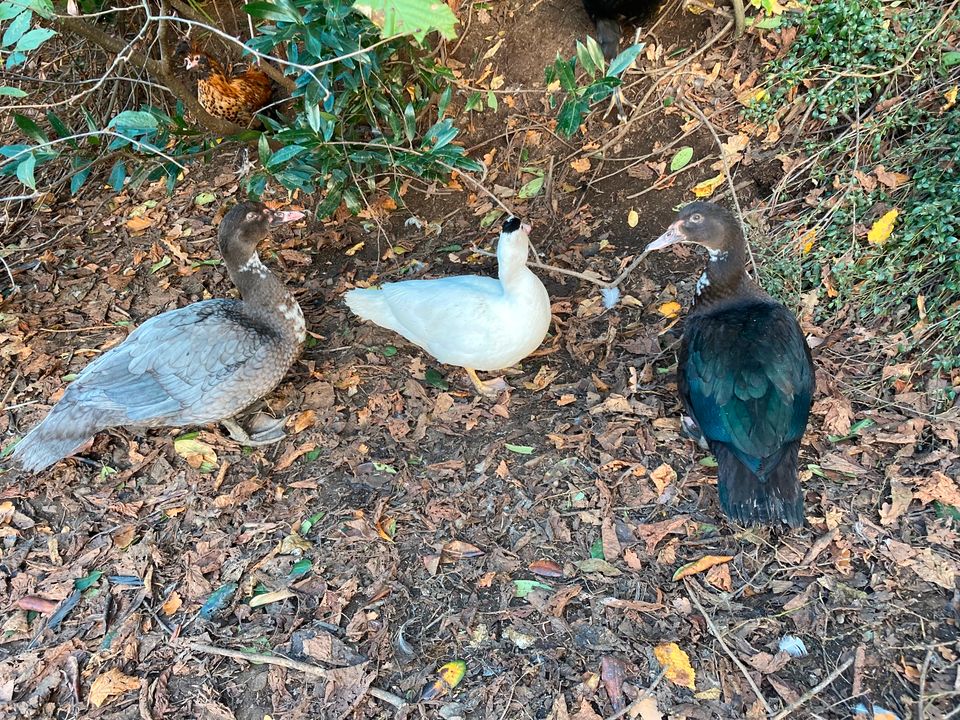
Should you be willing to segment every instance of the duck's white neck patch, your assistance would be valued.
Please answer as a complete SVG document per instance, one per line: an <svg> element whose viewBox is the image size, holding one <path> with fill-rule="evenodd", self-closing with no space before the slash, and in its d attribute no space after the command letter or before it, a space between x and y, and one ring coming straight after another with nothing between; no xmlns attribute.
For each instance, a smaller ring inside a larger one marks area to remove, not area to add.
<svg viewBox="0 0 960 720"><path fill-rule="evenodd" d="M719 262L725 260L729 255L728 251L723 250L723 251L710 248L707 248L709 258L711 262Z"/></svg>
<svg viewBox="0 0 960 720"><path fill-rule="evenodd" d="M253 273L262 278L266 277L269 272L265 265L261 261L257 252L254 252L246 262L237 269L241 272L248 272Z"/></svg>
<svg viewBox="0 0 960 720"><path fill-rule="evenodd" d="M285 303L278 304L277 309L285 320L293 325L293 328L299 342L303 342L306 336L305 327L305 321L299 304L294 300L290 306Z"/></svg>
<svg viewBox="0 0 960 720"><path fill-rule="evenodd" d="M710 281L706 272L704 272L700 277L697 282L695 288L695 295L700 296L705 289L710 285Z"/></svg>

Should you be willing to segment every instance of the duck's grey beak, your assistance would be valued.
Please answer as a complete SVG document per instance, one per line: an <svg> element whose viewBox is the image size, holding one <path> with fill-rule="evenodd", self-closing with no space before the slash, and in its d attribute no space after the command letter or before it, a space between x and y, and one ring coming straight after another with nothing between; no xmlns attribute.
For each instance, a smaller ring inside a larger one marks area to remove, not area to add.
<svg viewBox="0 0 960 720"><path fill-rule="evenodd" d="M646 246L644 252L649 252L662 249L674 244L685 241L685 237L681 229L681 221L678 220L671 225L663 234Z"/></svg>
<svg viewBox="0 0 960 720"><path fill-rule="evenodd" d="M292 222L299 220L305 217L305 212L288 210L286 211L273 211L271 217L271 224L280 224Z"/></svg>

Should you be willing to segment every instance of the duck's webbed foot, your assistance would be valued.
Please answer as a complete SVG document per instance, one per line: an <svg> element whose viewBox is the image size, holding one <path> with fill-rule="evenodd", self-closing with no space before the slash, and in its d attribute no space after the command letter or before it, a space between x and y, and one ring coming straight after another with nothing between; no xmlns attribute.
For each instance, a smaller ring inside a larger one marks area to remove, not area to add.
<svg viewBox="0 0 960 720"><path fill-rule="evenodd" d="M465 368L466 373L479 394L491 399L496 399L502 391L510 387L503 379L498 377L488 381L482 381L478 376L475 370L469 368Z"/></svg>
<svg viewBox="0 0 960 720"><path fill-rule="evenodd" d="M277 419L263 414L257 414L251 421L249 430L245 429L232 418L221 420L221 424L226 428L231 438L242 445L252 447L264 446L276 443L286 437L282 429L286 419L282 418Z"/></svg>

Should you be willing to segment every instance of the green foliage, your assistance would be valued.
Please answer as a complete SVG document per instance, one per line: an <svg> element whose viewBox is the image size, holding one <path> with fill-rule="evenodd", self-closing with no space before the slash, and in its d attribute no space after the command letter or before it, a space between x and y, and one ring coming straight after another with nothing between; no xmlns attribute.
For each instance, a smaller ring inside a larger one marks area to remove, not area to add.
<svg viewBox="0 0 960 720"><path fill-rule="evenodd" d="M862 118L855 126L813 136L805 142L804 155L817 158L806 180L818 188L815 206L796 219L786 231L797 241L784 243L785 252L772 251L758 263L766 286L786 297L813 289L818 292L821 318L844 308L857 316L866 326L904 332L902 350L923 352L937 368L960 368L960 238L960 120L955 106L950 108L947 93L957 82L954 59L936 30L942 8L906 4L891 18L874 0L831 0L816 6L800 20L798 36L785 57L767 66L768 100L746 111L755 119L769 120L787 108L785 89L804 82L812 118L820 117L828 127L848 113L848 123L855 119L859 102ZM883 243L869 243L866 230L890 208L900 212L892 235ZM877 181L877 167L910 178L894 188ZM884 74L880 77L852 77L849 68L856 67L861 75ZM806 254L797 248L809 239L813 243ZM801 195L811 188L791 187Z"/></svg>
<svg viewBox="0 0 960 720"><path fill-rule="evenodd" d="M379 176L390 175L389 191L397 193L405 175L428 179L446 178L451 171L480 172L482 165L466 157L462 147L454 143L458 131L446 112L452 96L451 74L417 44L433 30L453 37L456 18L447 6L434 0L342 0L320 3L309 0L258 0L244 6L258 29L247 48L262 54L286 58L283 70L296 81L291 100L273 113L258 116L263 126L230 139L239 142L255 142L259 165L248 179L247 190L254 197L262 194L271 180L292 191L323 194L316 213L328 216L343 203L352 213L363 209L364 194L373 190ZM71 191L78 192L104 153L110 153L109 184L117 191L126 184L165 177L172 189L189 159L214 153L218 143L191 128L179 103L171 112L155 107L129 108L105 123L86 114L86 130L75 132L66 118L49 112L46 117L55 136L50 140L35 120L19 115L16 123L33 143L0 147L8 161L0 166L0 173L15 176L27 187L37 190L36 168L44 162L69 159L73 171ZM21 20L18 13L4 31L24 38L34 16ZM17 88L0 88L0 94L17 95ZM10 29L15 21L26 27ZM418 40L396 37L405 33Z"/></svg>
<svg viewBox="0 0 960 720"><path fill-rule="evenodd" d="M294 96L299 101L297 114L283 122L265 119L269 132L262 135L259 147L263 170L252 176L249 187L253 195L261 193L269 176L288 188L313 193L319 184L326 197L317 213L328 215L343 201L352 213L361 210L363 188L372 189L372 177L383 172L392 172L394 190L398 189L402 172L429 179L446 176L452 168L475 173L483 168L465 156L461 147L452 143L458 132L451 119L444 116L452 95L449 72L405 41L397 40L373 47L379 40L378 30L368 19L345 4L282 1L277 4L262 1L245 6L252 17L275 21L260 25L260 33L250 44L257 51L270 54L276 47L287 47L290 60L310 69L300 72ZM424 30L422 14L412 14L413 22L397 24L396 14L383 20L391 31L403 26L420 35ZM422 133L417 129L422 119L433 113L436 121ZM283 146L271 153L268 137ZM432 0L416 0L421 7L433 6ZM453 30L445 16L439 18L448 30ZM396 8L412 6L412 0L407 0ZM382 2L356 4L382 6ZM276 20L282 14L290 20Z"/></svg>
<svg viewBox="0 0 960 720"><path fill-rule="evenodd" d="M786 56L770 64L767 69L766 98L751 105L747 113L748 119L767 123L789 105L794 92L805 87L804 102L812 108L811 117L835 125L845 116L877 99L889 85L894 69L912 62L911 69L917 72L934 72L942 68L938 60L936 37L926 36L940 18L942 8L939 3L907 2L894 11L896 22L892 22L883 0L827 0L814 5L807 13L787 15L784 24L798 25L798 33ZM916 52L921 44L930 51Z"/></svg>
<svg viewBox="0 0 960 720"><path fill-rule="evenodd" d="M619 77L634 61L643 48L643 44L632 45L611 61L608 68L598 43L588 36L586 44L577 41L576 56L566 61L558 55L554 63L546 68L545 77L548 88L562 91L557 130L566 137L571 137L576 133L592 105L611 96L622 83ZM550 99L551 107L557 107L558 95L552 95ZM577 80L577 64L587 80Z"/></svg>

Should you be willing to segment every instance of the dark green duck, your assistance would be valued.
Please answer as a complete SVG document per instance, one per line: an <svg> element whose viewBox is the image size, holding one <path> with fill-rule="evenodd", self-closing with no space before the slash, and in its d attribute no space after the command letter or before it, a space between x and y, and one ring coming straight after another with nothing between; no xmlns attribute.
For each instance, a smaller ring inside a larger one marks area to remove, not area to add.
<svg viewBox="0 0 960 720"><path fill-rule="evenodd" d="M808 420L815 383L813 362L803 334L794 315L760 288L745 272L746 245L739 225L729 212L714 204L699 202L684 207L667 231L647 247L647 251L661 249L680 242L702 245L709 253L708 267L697 283L695 303L685 321L678 367L678 387L688 418L684 418L685 429L692 434L700 433L717 460L719 497L723 511L734 521L743 525L762 524L803 526L803 494L798 478L798 451Z"/></svg>

